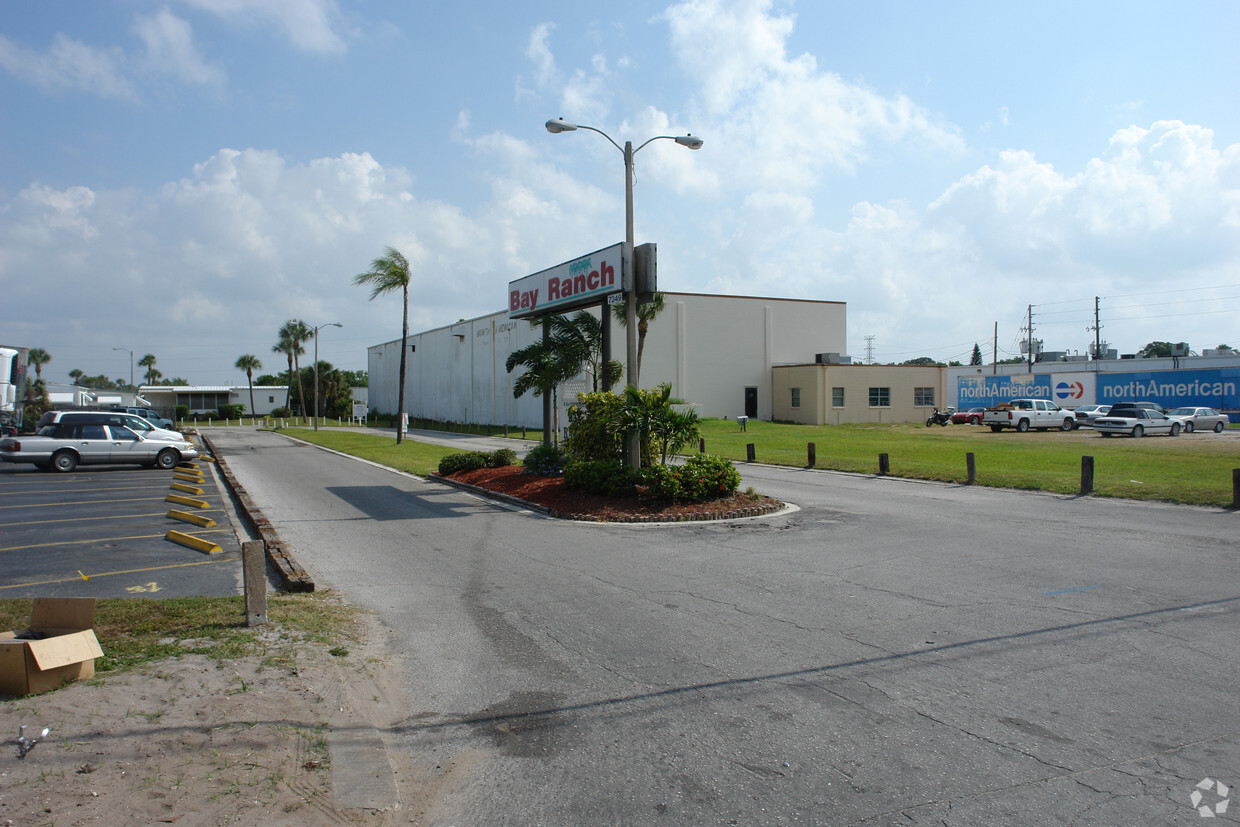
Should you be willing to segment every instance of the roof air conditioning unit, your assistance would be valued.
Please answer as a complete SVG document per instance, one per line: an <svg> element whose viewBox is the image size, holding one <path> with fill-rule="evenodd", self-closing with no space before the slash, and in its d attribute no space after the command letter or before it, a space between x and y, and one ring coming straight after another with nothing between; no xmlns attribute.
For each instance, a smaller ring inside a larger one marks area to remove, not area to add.
<svg viewBox="0 0 1240 827"><path fill-rule="evenodd" d="M816 354L815 362L819 364L836 365L841 364L841 354L837 352L832 353L820 353Z"/></svg>
<svg viewBox="0 0 1240 827"><path fill-rule="evenodd" d="M1176 357L1185 357L1189 356L1190 348L1188 343L1182 342L1172 344L1171 349L1171 356Z"/></svg>

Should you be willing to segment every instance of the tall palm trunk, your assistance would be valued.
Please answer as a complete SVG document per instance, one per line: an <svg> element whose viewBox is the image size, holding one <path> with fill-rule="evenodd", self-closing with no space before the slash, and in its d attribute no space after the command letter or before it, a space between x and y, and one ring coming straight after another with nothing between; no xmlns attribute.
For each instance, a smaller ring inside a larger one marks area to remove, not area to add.
<svg viewBox="0 0 1240 827"><path fill-rule="evenodd" d="M401 354L399 364L398 405L397 418L397 444L401 444L403 437L401 428L404 418L404 409L406 374L408 323L408 289L407 281L403 291L404 305L402 327L402 333Z"/></svg>

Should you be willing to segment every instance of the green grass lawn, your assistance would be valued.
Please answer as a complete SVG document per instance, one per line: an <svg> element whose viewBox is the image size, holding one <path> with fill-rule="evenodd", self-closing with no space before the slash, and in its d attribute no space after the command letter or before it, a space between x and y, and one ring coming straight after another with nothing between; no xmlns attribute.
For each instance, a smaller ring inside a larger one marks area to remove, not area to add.
<svg viewBox="0 0 1240 827"><path fill-rule="evenodd" d="M757 462L806 468L809 442L816 444L816 468L877 474L881 452L889 455L890 475L958 483L967 482L966 454L974 453L978 485L1075 493L1080 491L1082 456L1094 456L1094 493L1098 495L1226 507L1232 504L1232 469L1240 466L1240 441L1210 433L1137 439L1104 438L1088 429L1066 433L1055 431L1020 433L1009 431L994 433L987 428L961 425L927 428L923 424L807 426L750 420L743 432L734 420L707 419L700 424L707 452L743 462L747 457L747 444L753 443Z"/></svg>

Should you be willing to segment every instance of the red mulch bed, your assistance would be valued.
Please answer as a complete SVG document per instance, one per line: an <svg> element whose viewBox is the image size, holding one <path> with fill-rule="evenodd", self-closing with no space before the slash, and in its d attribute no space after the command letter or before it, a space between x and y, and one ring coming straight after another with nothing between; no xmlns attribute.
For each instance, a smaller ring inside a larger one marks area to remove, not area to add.
<svg viewBox="0 0 1240 827"><path fill-rule="evenodd" d="M449 479L503 494L547 508L552 516L581 520L621 522L660 522L725 519L769 514L782 507L782 503L765 496L739 493L729 498L700 503L668 504L642 498L612 498L566 489L562 477L542 477L523 473L523 466L514 465L498 468L487 468L453 474Z"/></svg>

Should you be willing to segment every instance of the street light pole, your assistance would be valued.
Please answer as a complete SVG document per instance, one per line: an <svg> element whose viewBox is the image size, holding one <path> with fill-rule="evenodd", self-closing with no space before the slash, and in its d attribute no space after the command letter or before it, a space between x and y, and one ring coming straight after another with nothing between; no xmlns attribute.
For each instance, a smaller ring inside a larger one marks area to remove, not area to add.
<svg viewBox="0 0 1240 827"><path fill-rule="evenodd" d="M318 332L322 327L333 326L342 329L343 325L339 323L327 323L327 324L315 326L314 331L315 346L314 357L314 412L313 427L316 432L318 431L319 405L319 386L318 355Z"/></svg>
<svg viewBox="0 0 1240 827"><path fill-rule="evenodd" d="M117 347L113 347L113 351L124 351L129 353L131 365L130 378L130 385L131 389L134 388L134 359L133 350L127 348Z"/></svg>
<svg viewBox="0 0 1240 827"><path fill-rule="evenodd" d="M683 136L654 136L634 149L631 141L626 141L623 148L605 132L594 127L566 122L561 118L548 120L545 125L547 131L553 134L575 131L579 129L595 132L601 135L623 153L625 166L625 195L626 229L622 283L625 302L626 337L626 375L630 386L639 387L639 367L637 353L637 338L636 291L633 256L634 248L633 161L635 153L654 141L666 139L693 150L700 149L705 141L690 134ZM625 443L626 465L633 468L640 468L640 444L637 434L631 434ZM603 306L604 343L609 345L607 327L609 321L607 304ZM610 347L604 347L604 374L606 377L606 361L609 357Z"/></svg>

